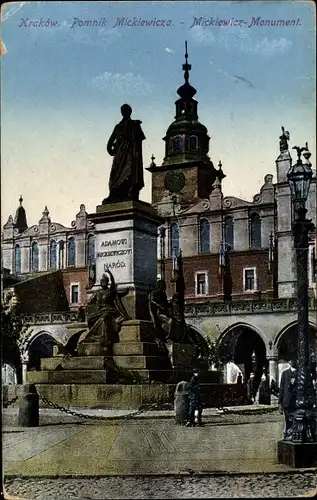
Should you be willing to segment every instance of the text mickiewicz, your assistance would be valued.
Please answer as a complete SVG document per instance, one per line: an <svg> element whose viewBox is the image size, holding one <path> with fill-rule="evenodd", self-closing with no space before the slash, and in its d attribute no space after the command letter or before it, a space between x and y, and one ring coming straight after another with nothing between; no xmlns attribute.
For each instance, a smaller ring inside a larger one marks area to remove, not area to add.
<svg viewBox="0 0 317 500"><path fill-rule="evenodd" d="M134 18L121 17L121 18L117 17L116 22L113 27L114 28L118 26L121 27L169 27L173 25L171 20L163 20L154 18L152 19L146 19L134 17Z"/></svg>

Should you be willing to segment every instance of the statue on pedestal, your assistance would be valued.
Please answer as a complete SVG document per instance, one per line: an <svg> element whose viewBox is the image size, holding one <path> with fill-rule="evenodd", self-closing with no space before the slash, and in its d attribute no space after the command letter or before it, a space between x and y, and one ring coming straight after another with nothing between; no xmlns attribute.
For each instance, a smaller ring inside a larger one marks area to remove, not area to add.
<svg viewBox="0 0 317 500"><path fill-rule="evenodd" d="M91 299L86 306L86 310L88 325L88 332L85 332L79 340L78 344L85 343L98 343L103 346L107 355L112 355L112 347L114 343L119 341L119 333L121 325L124 320L130 319L121 301L122 297L128 293L129 289L117 290L114 278L109 268L105 266L105 272L100 281L101 289L95 292Z"/></svg>
<svg viewBox="0 0 317 500"><path fill-rule="evenodd" d="M282 125L282 135L279 137L280 141L280 151L281 153L287 151L288 151L288 142L290 139L290 134L287 130L286 132L285 129Z"/></svg>
<svg viewBox="0 0 317 500"><path fill-rule="evenodd" d="M130 200L137 201L139 198L139 192L144 187L142 149L142 142L145 138L144 134L141 127L141 120L131 120L132 109L128 104L124 104L121 108L123 118L115 127L109 139L107 146L107 151L113 158L113 162L110 175L109 184L109 197L103 201L103 204Z"/></svg>

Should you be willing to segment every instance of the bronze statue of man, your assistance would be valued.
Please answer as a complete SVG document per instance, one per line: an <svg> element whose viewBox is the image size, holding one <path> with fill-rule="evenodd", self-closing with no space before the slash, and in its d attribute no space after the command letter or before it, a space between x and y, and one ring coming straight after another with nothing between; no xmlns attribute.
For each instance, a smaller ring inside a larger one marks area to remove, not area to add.
<svg viewBox="0 0 317 500"><path fill-rule="evenodd" d="M130 200L137 201L139 198L139 192L144 186L143 170L142 147L142 142L145 138L144 134L141 127L141 120L131 120L132 109L128 104L124 104L121 108L122 119L115 127L109 139L107 146L107 151L113 158L113 162L110 175L109 184L109 196L103 203L116 202Z"/></svg>

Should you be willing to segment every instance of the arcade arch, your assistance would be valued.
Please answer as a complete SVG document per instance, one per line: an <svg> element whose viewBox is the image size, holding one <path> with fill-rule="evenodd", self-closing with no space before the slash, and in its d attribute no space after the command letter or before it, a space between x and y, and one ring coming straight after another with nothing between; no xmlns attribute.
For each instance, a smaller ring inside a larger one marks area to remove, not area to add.
<svg viewBox="0 0 317 500"><path fill-rule="evenodd" d="M53 346L58 344L54 338L49 332L43 331L38 334L31 339L28 345L28 356L27 367L28 371L33 370L41 370L41 358L53 357Z"/></svg>
<svg viewBox="0 0 317 500"><path fill-rule="evenodd" d="M265 342L260 332L250 325L241 323L229 326L220 336L217 342L219 355L225 363L233 363L239 367L242 373L244 381L249 379L251 372L254 372L256 380L260 382L263 371L267 371L268 367L267 355Z"/></svg>
<svg viewBox="0 0 317 500"><path fill-rule="evenodd" d="M281 331L277 336L274 343L276 353L279 360L287 361L289 359L297 359L297 338L298 326L297 322L292 322L285 327ZM315 325L309 324L308 330L308 334L310 347L310 351L311 355L316 357L317 353L317 330Z"/></svg>

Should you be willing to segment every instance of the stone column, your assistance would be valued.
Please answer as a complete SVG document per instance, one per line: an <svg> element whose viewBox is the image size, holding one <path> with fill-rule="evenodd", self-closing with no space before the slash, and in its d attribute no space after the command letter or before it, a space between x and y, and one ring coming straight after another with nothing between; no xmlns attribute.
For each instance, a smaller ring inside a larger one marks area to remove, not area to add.
<svg viewBox="0 0 317 500"><path fill-rule="evenodd" d="M22 367L22 383L23 385L27 383L26 375L27 371L27 367L29 360L29 355L28 350L21 355Z"/></svg>
<svg viewBox="0 0 317 500"><path fill-rule="evenodd" d="M276 355L273 356L268 358L269 364L269 376L271 382L272 378L276 383L277 385L278 383L278 356Z"/></svg>

